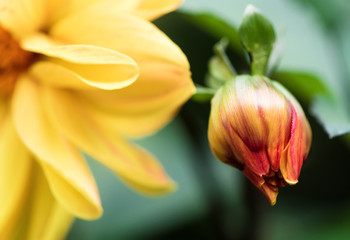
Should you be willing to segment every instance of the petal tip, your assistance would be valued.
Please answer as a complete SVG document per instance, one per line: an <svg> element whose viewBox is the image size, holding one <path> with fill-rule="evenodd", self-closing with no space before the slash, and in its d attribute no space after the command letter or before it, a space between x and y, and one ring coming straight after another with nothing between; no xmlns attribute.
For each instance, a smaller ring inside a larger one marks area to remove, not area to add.
<svg viewBox="0 0 350 240"><path fill-rule="evenodd" d="M298 183L298 179L294 180L296 179L289 179L285 178L285 181L290 185L294 185Z"/></svg>
<svg viewBox="0 0 350 240"><path fill-rule="evenodd" d="M102 217L102 216L104 212L103 208L101 207L96 207L96 211L88 213L89 214L84 213L84 214L80 216L76 216L80 218L81 218L85 220L91 221L96 220Z"/></svg>
<svg viewBox="0 0 350 240"><path fill-rule="evenodd" d="M174 192L178 189L178 187L177 183L172 180L167 181L169 182L164 183L164 184L157 187L157 189L152 190L154 191L150 191L142 192L145 194L149 196L155 196L153 197L161 196L173 193Z"/></svg>
<svg viewBox="0 0 350 240"><path fill-rule="evenodd" d="M270 201L271 206L275 206L277 199L276 197L275 199L271 200Z"/></svg>
<svg viewBox="0 0 350 240"><path fill-rule="evenodd" d="M268 200L272 207L273 206L276 204L278 193L278 188L270 186L271 185L265 184L260 188L260 189L265 196Z"/></svg>

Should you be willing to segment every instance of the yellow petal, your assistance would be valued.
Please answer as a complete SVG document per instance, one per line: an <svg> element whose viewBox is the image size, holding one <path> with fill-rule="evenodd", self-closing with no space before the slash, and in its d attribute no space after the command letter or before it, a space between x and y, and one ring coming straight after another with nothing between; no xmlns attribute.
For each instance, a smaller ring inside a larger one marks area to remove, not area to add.
<svg viewBox="0 0 350 240"><path fill-rule="evenodd" d="M149 154L143 150L127 143L122 138L105 126L103 122L96 121L93 114L77 99L76 93L66 91L47 88L45 92L45 106L51 120L62 133L83 150L111 169L131 185L144 192L152 194L157 194L167 192L174 188L173 182L167 177L159 163Z"/></svg>
<svg viewBox="0 0 350 240"><path fill-rule="evenodd" d="M32 163L29 153L18 137L15 131L12 120L9 113L1 124L0 147L0 197L1 201L0 208L0 239L10 239L14 231L21 212L25 203L25 197L30 186L29 179L31 175Z"/></svg>
<svg viewBox="0 0 350 240"><path fill-rule="evenodd" d="M46 15L45 14L45 0L0 0L0 25L2 26L14 35L15 38L20 39L25 36L38 30L43 26Z"/></svg>
<svg viewBox="0 0 350 240"><path fill-rule="evenodd" d="M60 1L54 0L46 0L47 12L47 21L49 25L53 24L53 23L62 18L77 11L80 11L93 5L99 2L101 2L101 0L58 0Z"/></svg>
<svg viewBox="0 0 350 240"><path fill-rule="evenodd" d="M131 98L127 99L114 98L109 94L95 95L91 92L84 95L86 101L84 105L95 117L98 121L103 122L104 126L115 132L118 132L123 135L134 138L140 138L154 133L164 126L171 120L174 118L180 107L188 98L189 94L186 90L188 89L180 89L169 94L162 96L158 96L153 99L151 98L144 98L144 102L141 100L132 101ZM140 105L144 107L144 109L140 108Z"/></svg>
<svg viewBox="0 0 350 240"><path fill-rule="evenodd" d="M139 64L146 62L163 62L172 63L186 69L190 68L188 62L185 56L177 46L164 34L158 30L155 26L148 22L130 15L121 14L111 14L100 11L85 11L64 19L52 28L50 34L57 39L63 39L71 43L80 44L89 44L103 47L115 50L119 52L127 55L135 60Z"/></svg>
<svg viewBox="0 0 350 240"><path fill-rule="evenodd" d="M180 6L183 1L181 0L128 0L124 1L118 0L73 0L75 1L67 0L63 0L59 1L55 0L48 0L48 15L50 23L57 21L59 19L71 14L85 10L91 8L95 11L110 12L108 13L113 14L128 13L149 20L153 20L163 15L176 9Z"/></svg>
<svg viewBox="0 0 350 240"><path fill-rule="evenodd" d="M58 239L63 239L72 223L73 219L73 216L57 202L51 192L47 181L40 167L36 165L33 176L32 183L32 189L30 197L31 198L27 201L31 203L28 207L28 223L26 232L26 238L29 240L35 240L39 239L43 240Z"/></svg>
<svg viewBox="0 0 350 240"><path fill-rule="evenodd" d="M127 56L112 50L94 46L86 45L66 45L49 38L42 34L37 34L29 37L22 41L22 46L25 50L41 54L50 57L50 60L72 71L78 75L84 83L102 89L115 89L127 86L134 82L138 76L138 66L131 58ZM62 79L63 82L68 80Z"/></svg>
<svg viewBox="0 0 350 240"><path fill-rule="evenodd" d="M31 68L29 72L31 76L34 76L41 84L51 86L49 87L61 88L76 89L80 90L85 89L85 90L92 89L96 89L93 86L86 84L78 74L61 65L58 64L51 61L43 61L45 60L36 62Z"/></svg>
<svg viewBox="0 0 350 240"><path fill-rule="evenodd" d="M90 219L98 218L102 213L99 196L95 182L81 154L64 138L59 133L48 119L42 106L41 90L38 85L32 81L27 77L22 77L18 81L13 98L12 113L13 111L15 125L20 137L26 145L38 158L43 168L48 179L51 190L58 201L73 214L81 218Z"/></svg>
<svg viewBox="0 0 350 240"><path fill-rule="evenodd" d="M105 1L101 1L94 5L90 6L93 10L97 11L108 12L111 14L119 14L119 12L126 12L139 17L149 20L153 20L163 15L176 9L180 6L183 1L181 0L130 0L126 1L106 0ZM83 2L84 4L84 0L74 1L77 2ZM77 3L76 8L77 10L79 6Z"/></svg>
<svg viewBox="0 0 350 240"><path fill-rule="evenodd" d="M150 20L152 20L161 16L167 13L177 9L181 4L184 1L182 0L134 0L134 2L138 2L139 3L136 8L131 11L132 13Z"/></svg>
<svg viewBox="0 0 350 240"><path fill-rule="evenodd" d="M195 89L189 75L189 71L179 69L178 67L172 64L161 63L157 64L148 64L144 63L139 79L133 84L125 88L110 92L100 91L87 91L80 93L84 101L86 108L90 109L95 117L101 119L105 125L112 129L130 137L141 137L153 133L161 128L173 118L182 104L194 93Z"/></svg>
<svg viewBox="0 0 350 240"><path fill-rule="evenodd" d="M140 68L140 75L136 82L120 91L100 97L106 99L102 101L93 98L91 102L100 102L105 103L105 106L97 106L110 116L104 116L104 118L109 118L108 122L117 121L112 124L123 133L133 137L151 133L158 129L173 117L179 107L194 93L195 89L190 78L189 66L186 58L178 47L153 26L146 22L127 15L107 15L102 16L94 12L90 15L81 13L64 20L55 27L54 26L53 34L60 38L72 41L88 43L110 48L125 53L137 61ZM91 33L97 29L106 34L97 36ZM73 26L78 26L79 23L79 33L70 29ZM111 25L111 22L118 22L118 25ZM101 21L91 21L92 17ZM106 108L112 109L106 112ZM132 129L127 126L133 125Z"/></svg>

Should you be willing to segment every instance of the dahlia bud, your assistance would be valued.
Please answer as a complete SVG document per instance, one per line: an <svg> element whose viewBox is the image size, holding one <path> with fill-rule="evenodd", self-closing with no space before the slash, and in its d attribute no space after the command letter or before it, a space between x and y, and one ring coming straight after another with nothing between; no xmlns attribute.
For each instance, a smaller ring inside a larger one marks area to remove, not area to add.
<svg viewBox="0 0 350 240"><path fill-rule="evenodd" d="M308 154L311 143L311 130L309 124L301 107L294 97L281 85L263 76L257 75L253 76L241 75L229 81L217 92L212 100L212 106L209 123L208 137L211 148L216 157L223 162L241 170L256 187L265 195L273 206L276 202L278 188L290 184L297 184L302 165Z"/></svg>

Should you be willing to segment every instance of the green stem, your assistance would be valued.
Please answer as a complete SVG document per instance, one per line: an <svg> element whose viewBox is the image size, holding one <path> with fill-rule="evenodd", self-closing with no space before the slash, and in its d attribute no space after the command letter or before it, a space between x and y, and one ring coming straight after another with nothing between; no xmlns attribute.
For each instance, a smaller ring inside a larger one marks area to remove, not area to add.
<svg viewBox="0 0 350 240"><path fill-rule="evenodd" d="M206 102L210 102L211 100L214 96L216 92L216 90L211 88L209 88L196 84L196 92L192 97L191 99L197 102L202 102L200 103Z"/></svg>
<svg viewBox="0 0 350 240"><path fill-rule="evenodd" d="M261 221L263 221L264 215L261 208L260 201L261 197L261 193L257 191L256 187L247 179L245 179L244 184L244 195L246 206L246 218L247 216L245 227L243 231L243 235L242 239L249 240L256 240L261 239L261 231L260 224L261 226Z"/></svg>
<svg viewBox="0 0 350 240"><path fill-rule="evenodd" d="M266 74L268 62L269 56L267 56L265 52L261 52L263 53L255 53L251 56L252 60L251 65L251 74L254 75L264 75Z"/></svg>

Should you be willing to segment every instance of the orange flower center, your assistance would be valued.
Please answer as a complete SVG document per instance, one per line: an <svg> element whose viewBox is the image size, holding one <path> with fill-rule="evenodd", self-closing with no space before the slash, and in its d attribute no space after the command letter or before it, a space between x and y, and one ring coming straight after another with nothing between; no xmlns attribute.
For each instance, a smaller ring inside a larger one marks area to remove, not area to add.
<svg viewBox="0 0 350 240"><path fill-rule="evenodd" d="M11 34L4 29L0 25L0 95L6 95L11 94L14 88L16 80L21 73L26 70L33 61L35 54L22 49L19 44L11 35Z"/></svg>
<svg viewBox="0 0 350 240"><path fill-rule="evenodd" d="M264 175L263 177L265 181L265 184L268 184L272 190L273 188L277 193L278 189L278 188L286 186L287 184L283 177L281 172L280 171L276 172L272 170L270 170L268 174Z"/></svg>

